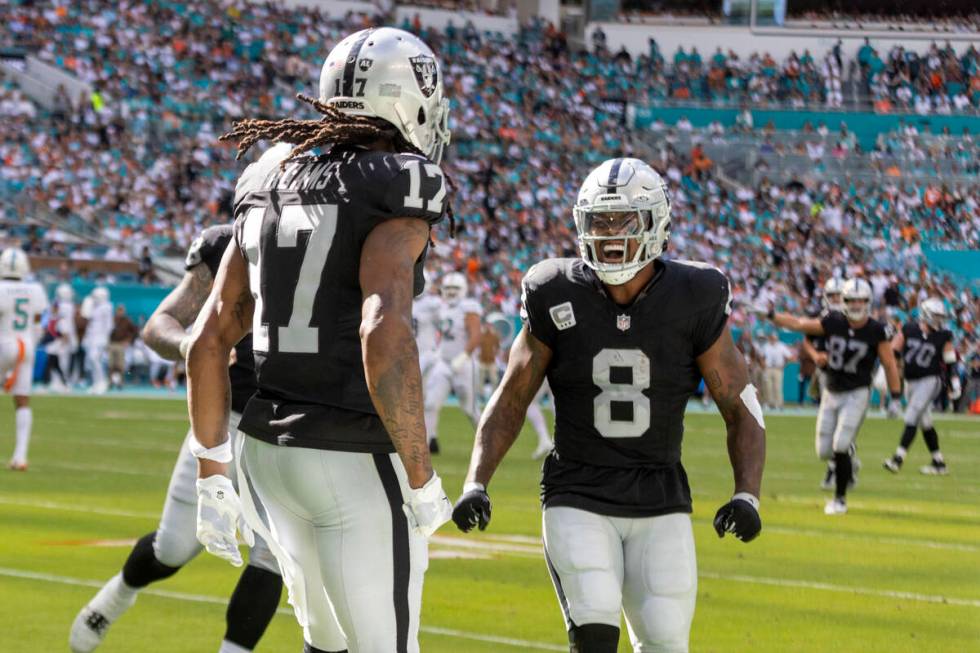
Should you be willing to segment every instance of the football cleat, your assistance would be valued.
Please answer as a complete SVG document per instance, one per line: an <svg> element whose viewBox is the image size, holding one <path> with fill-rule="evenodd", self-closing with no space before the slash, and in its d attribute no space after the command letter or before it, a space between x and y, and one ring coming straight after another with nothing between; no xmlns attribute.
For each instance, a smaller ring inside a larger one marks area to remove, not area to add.
<svg viewBox="0 0 980 653"><path fill-rule="evenodd" d="M847 513L847 506L845 500L841 498L834 498L826 503L824 510L825 515L838 515Z"/></svg>
<svg viewBox="0 0 980 653"><path fill-rule="evenodd" d="M946 464L943 462L932 461L931 463L920 468L920 472L925 475L948 475L948 470Z"/></svg>
<svg viewBox="0 0 980 653"><path fill-rule="evenodd" d="M440 450L437 438L433 437L428 443L430 454L439 454Z"/></svg>
<svg viewBox="0 0 980 653"><path fill-rule="evenodd" d="M831 490L835 488L835 473L834 469L828 466L823 480L820 485L822 489L827 490Z"/></svg>
<svg viewBox="0 0 980 653"><path fill-rule="evenodd" d="M532 454L532 459L535 460L542 458L546 456L550 453L554 446L552 442L540 442Z"/></svg>
<svg viewBox="0 0 980 653"><path fill-rule="evenodd" d="M102 643L111 624L133 605L137 596L136 591L125 586L121 574L116 574L77 615L70 630L69 645L72 653L91 653Z"/></svg>
<svg viewBox="0 0 980 653"><path fill-rule="evenodd" d="M8 468L12 471L19 471L23 472L28 470L28 463L25 461L11 460L8 464Z"/></svg>
<svg viewBox="0 0 980 653"><path fill-rule="evenodd" d="M903 459L897 456L893 456L887 459L883 463L883 468L893 473L898 473L901 468L903 463Z"/></svg>

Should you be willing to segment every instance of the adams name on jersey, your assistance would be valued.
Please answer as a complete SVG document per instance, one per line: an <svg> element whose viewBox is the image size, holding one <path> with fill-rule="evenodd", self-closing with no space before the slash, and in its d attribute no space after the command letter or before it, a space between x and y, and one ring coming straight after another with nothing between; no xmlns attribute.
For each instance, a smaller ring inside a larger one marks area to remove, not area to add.
<svg viewBox="0 0 980 653"><path fill-rule="evenodd" d="M218 269L226 248L233 238L234 231L232 224L212 226L206 229L191 243L185 258L185 270L189 271L198 265L205 264L212 275L212 279L216 278ZM232 394L231 405L233 411L240 413L244 410L248 400L256 390L253 353L252 352L252 337L249 333L235 347L235 364L229 367L229 373Z"/></svg>
<svg viewBox="0 0 980 653"><path fill-rule="evenodd" d="M324 155L300 157L279 168L290 149L282 144L269 150L243 173L235 197L235 240L248 264L251 289L255 303L252 332L258 391L247 405L239 429L252 436L274 444L359 452L390 453L395 449L372 403L365 380L359 335L362 295L359 278L360 253L368 234L383 221L399 217L418 217L434 225L444 216L446 188L440 167L421 156L339 147ZM415 265L415 294L423 290L424 251Z"/></svg>
<svg viewBox="0 0 980 653"><path fill-rule="evenodd" d="M545 506L571 506L610 516L638 517L691 511L690 489L681 460L684 410L702 377L695 359L707 350L723 332L730 309L730 289L725 275L715 268L698 263L658 260L654 278L629 307L621 307L613 302L592 270L580 259L551 259L535 265L524 279L522 316L526 329L554 352L546 374L555 400L555 449L544 464L541 496Z"/></svg>

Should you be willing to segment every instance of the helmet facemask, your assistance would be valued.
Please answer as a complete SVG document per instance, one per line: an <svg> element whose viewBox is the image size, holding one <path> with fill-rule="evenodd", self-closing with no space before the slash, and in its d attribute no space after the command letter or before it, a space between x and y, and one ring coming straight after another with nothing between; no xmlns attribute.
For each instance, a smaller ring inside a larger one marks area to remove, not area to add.
<svg viewBox="0 0 980 653"><path fill-rule="evenodd" d="M869 298L859 297L845 297L844 302L844 313L848 320L855 322L859 322L869 317L870 313L871 303Z"/></svg>
<svg viewBox="0 0 980 653"><path fill-rule="evenodd" d="M841 291L840 292L828 293L824 295L823 303L825 310L832 312L844 312L844 304Z"/></svg>

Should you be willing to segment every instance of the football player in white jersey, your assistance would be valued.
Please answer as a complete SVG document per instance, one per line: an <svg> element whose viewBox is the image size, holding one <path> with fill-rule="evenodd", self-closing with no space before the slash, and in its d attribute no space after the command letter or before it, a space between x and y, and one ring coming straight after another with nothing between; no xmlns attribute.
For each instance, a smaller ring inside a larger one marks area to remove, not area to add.
<svg viewBox="0 0 980 653"><path fill-rule="evenodd" d="M13 471L26 471L28 465L27 456L32 424L32 411L29 405L38 329L41 315L48 306L47 298L44 290L40 284L23 280L31 272L27 255L18 248L7 248L0 255L0 375L4 380L4 390L13 395L15 410L16 442L14 452L8 466Z"/></svg>
<svg viewBox="0 0 980 653"><path fill-rule="evenodd" d="M75 317L74 291L68 283L62 283L56 288L55 299L50 318L54 325L48 324L54 338L47 346L50 374L50 389L57 391L67 390L71 383L70 379L71 359L78 347L78 338Z"/></svg>
<svg viewBox="0 0 980 653"><path fill-rule="evenodd" d="M440 314L440 339L436 360L425 381L424 393L425 407L425 423L431 452L438 453L437 429L439 413L451 389L455 393L461 408L475 425L479 416L476 405L476 366L472 355L479 345L481 329L482 308L477 301L467 296L468 284L463 273L453 272L443 278L440 290L444 302Z"/></svg>
<svg viewBox="0 0 980 653"><path fill-rule="evenodd" d="M110 300L109 289L100 286L93 289L89 296L82 302L81 315L88 321L83 339L83 344L85 349L86 365L90 370L92 381L90 392L97 394L104 394L108 388L105 369L103 363L103 358L108 346L109 337L113 329L114 322L113 313L113 305Z"/></svg>
<svg viewBox="0 0 980 653"><path fill-rule="evenodd" d="M427 292L413 300L412 314L413 328L419 355L420 367L424 383L438 356L438 349L440 338L440 317L444 303L440 295L432 292Z"/></svg>

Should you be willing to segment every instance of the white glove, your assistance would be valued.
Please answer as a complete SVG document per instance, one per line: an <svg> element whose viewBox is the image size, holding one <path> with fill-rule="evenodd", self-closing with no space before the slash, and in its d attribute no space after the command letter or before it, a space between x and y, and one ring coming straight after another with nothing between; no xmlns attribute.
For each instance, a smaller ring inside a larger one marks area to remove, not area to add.
<svg viewBox="0 0 980 653"><path fill-rule="evenodd" d="M960 378L954 374L950 379L950 388L948 392L948 397L950 401L956 401L961 397L962 393Z"/></svg>
<svg viewBox="0 0 980 653"><path fill-rule="evenodd" d="M441 480L434 471L433 475L425 485L418 489L410 489L407 503L403 505L404 511L408 519L409 525L415 532L424 537L429 537L442 525L450 520L452 513L452 505L443 490Z"/></svg>
<svg viewBox="0 0 980 653"><path fill-rule="evenodd" d="M244 563L238 548L239 541L236 537L236 531L240 531L242 542L249 546L253 546L255 541L253 532L244 519L241 502L229 478L219 473L196 481L198 497L197 516L197 538L208 552L226 560L237 567Z"/></svg>
<svg viewBox="0 0 980 653"><path fill-rule="evenodd" d="M470 361L470 356L465 352L461 352L451 361L450 366L452 371L457 374L461 373L468 365Z"/></svg>
<svg viewBox="0 0 980 653"><path fill-rule="evenodd" d="M768 318L769 313L772 308L770 303L753 302L746 305L747 312L764 318Z"/></svg>
<svg viewBox="0 0 980 653"><path fill-rule="evenodd" d="M891 399L888 405L886 415L887 413L887 417L892 419L897 418L901 415L902 408L900 400L896 399Z"/></svg>

